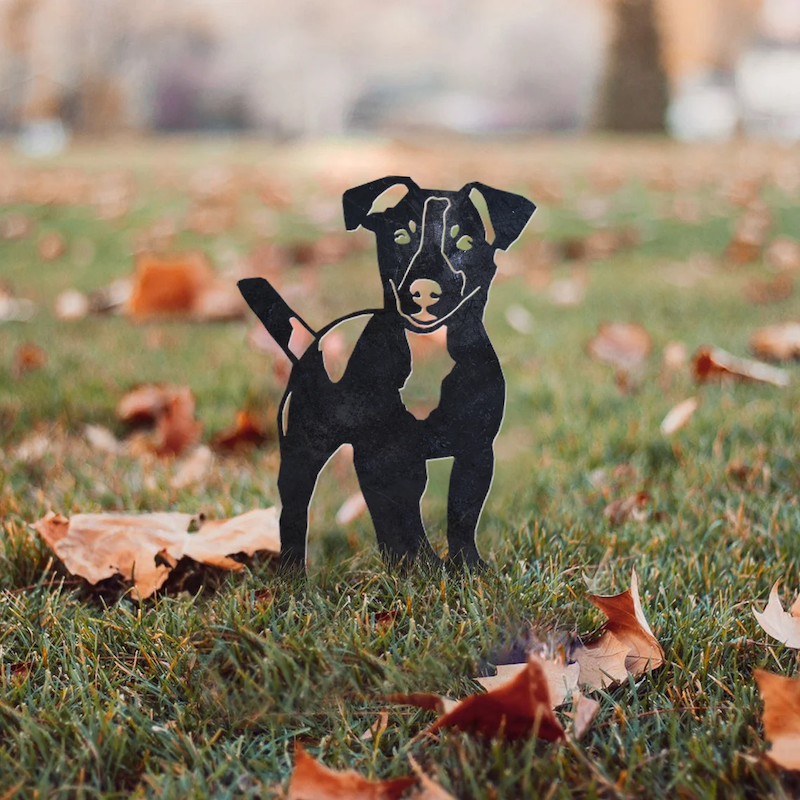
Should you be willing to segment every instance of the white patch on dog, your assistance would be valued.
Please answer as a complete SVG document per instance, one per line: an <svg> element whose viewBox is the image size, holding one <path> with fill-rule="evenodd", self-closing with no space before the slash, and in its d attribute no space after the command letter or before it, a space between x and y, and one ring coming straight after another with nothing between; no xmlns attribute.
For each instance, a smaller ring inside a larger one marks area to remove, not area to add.
<svg viewBox="0 0 800 800"><path fill-rule="evenodd" d="M401 390L401 398L406 408L416 419L425 420L441 401L441 383L452 370L455 364L447 350L447 327L443 326L430 334L419 334L406 330L406 336L412 355L412 371Z"/></svg>
<svg viewBox="0 0 800 800"><path fill-rule="evenodd" d="M289 392L285 399L282 410L281 415L281 426L283 435L286 435L288 428L288 418L290 402L293 394Z"/></svg>
<svg viewBox="0 0 800 800"><path fill-rule="evenodd" d="M343 377L348 363L356 344L372 316L371 314L366 313L343 320L326 333L319 341L319 347L323 356L323 364L331 382L336 383Z"/></svg>

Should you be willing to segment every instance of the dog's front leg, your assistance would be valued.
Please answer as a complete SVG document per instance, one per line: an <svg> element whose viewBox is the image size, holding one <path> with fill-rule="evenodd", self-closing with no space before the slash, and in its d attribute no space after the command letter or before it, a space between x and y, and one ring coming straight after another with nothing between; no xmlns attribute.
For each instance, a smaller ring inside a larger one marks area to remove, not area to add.
<svg viewBox="0 0 800 800"><path fill-rule="evenodd" d="M480 557L476 544L476 531L480 516L491 486L494 469L494 456L492 445L488 443L455 457L451 473L449 489L447 534L448 540L448 564L456 567L467 566L473 568L483 568L487 565Z"/></svg>

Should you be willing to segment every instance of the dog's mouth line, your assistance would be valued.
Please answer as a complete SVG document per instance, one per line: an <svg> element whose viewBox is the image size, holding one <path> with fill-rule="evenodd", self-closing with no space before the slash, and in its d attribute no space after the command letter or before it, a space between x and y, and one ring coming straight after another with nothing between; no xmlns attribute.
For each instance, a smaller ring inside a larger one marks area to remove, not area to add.
<svg viewBox="0 0 800 800"><path fill-rule="evenodd" d="M451 316L473 296L480 290L480 286L476 287L470 294L466 296L449 312L445 316L435 318L429 322L423 322L411 315L404 313L401 308L398 292L393 280L390 277L389 282L393 290L396 302L396 307L399 314L414 325L419 328L425 329L432 328L439 325ZM417 312L418 314L428 310L423 308L422 312Z"/></svg>

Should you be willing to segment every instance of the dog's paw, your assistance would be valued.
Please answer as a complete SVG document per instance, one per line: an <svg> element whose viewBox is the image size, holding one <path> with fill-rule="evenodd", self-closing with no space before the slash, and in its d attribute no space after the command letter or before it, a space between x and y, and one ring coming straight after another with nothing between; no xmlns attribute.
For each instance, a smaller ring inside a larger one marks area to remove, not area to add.
<svg viewBox="0 0 800 800"><path fill-rule="evenodd" d="M446 568L450 574L461 574L466 571L473 573L482 573L488 571L489 567L486 561L482 559L476 550L472 551L465 551L461 550L447 557Z"/></svg>

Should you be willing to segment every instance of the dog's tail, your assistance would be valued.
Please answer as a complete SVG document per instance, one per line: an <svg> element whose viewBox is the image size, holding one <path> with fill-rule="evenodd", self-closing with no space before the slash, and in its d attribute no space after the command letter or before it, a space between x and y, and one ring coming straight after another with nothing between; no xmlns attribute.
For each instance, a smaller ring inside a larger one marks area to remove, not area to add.
<svg viewBox="0 0 800 800"><path fill-rule="evenodd" d="M316 333L290 308L272 285L264 277L242 279L238 283L238 287L245 300L276 342L283 350L294 364L311 341L316 338Z"/></svg>

